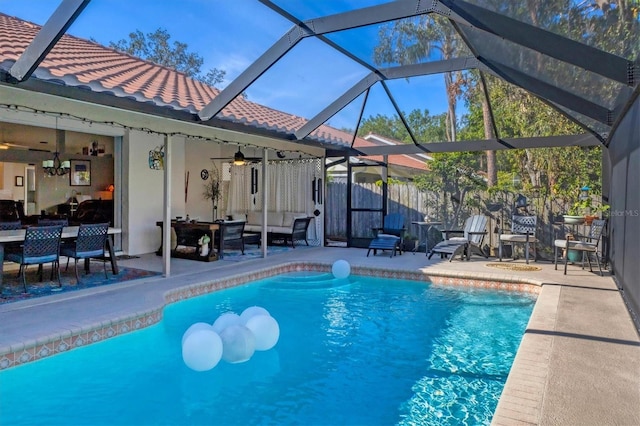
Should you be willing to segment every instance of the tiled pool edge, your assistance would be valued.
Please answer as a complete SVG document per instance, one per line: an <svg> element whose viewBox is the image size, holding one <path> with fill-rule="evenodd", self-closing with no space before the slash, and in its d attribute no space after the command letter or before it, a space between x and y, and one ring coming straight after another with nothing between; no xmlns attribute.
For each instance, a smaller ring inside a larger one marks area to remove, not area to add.
<svg viewBox="0 0 640 426"><path fill-rule="evenodd" d="M164 307L169 304L249 282L289 272L304 271L330 272L332 264L319 262L290 262L254 271L205 281L169 290L164 293L164 303L140 312L107 321L102 321L86 326L74 328L15 345L0 348L0 370L11 368L84 346L156 324L161 320ZM519 277L512 277L495 274L465 273L453 273L449 271L413 271L357 266L352 266L351 271L354 275L374 276L384 278L429 281L437 285L453 285L538 293L541 283Z"/></svg>

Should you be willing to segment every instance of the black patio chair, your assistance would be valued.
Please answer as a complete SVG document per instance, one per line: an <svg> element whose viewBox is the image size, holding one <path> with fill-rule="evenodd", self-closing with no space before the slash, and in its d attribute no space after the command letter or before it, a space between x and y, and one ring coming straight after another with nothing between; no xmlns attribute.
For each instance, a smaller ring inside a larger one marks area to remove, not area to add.
<svg viewBox="0 0 640 426"><path fill-rule="evenodd" d="M236 246L241 249L242 254L244 254L244 240L243 235L246 222L242 221L228 221L220 223L220 228L219 232L215 233L215 246L220 248L219 257L221 260L224 256L224 247Z"/></svg>
<svg viewBox="0 0 640 426"><path fill-rule="evenodd" d="M51 280L53 277L53 273L57 273L58 286L62 287L60 279L59 264L60 244L63 227L59 225L55 226L31 226L26 229L24 242L19 250L6 253L5 258L6 260L20 264L19 274L22 278L25 293L27 292L26 283L26 266L36 264L41 266L46 263L52 262ZM39 275L41 282L43 273L42 268L39 268Z"/></svg>
<svg viewBox="0 0 640 426"><path fill-rule="evenodd" d="M588 235L584 236L576 235L580 239L572 240L554 240L554 267L557 271L558 255L558 249L562 249L565 251L564 256L564 274L567 275L567 267L569 255L568 250L573 250L582 253L582 269L584 269L584 258L586 257L591 272L593 272L590 258L590 254L594 254L601 277L603 273L598 253L598 249L602 234L606 224L606 219L594 220L591 225Z"/></svg>
<svg viewBox="0 0 640 426"><path fill-rule="evenodd" d="M106 264L108 260L105 254L105 249L109 223L99 223L97 224L80 224L77 237L74 241L62 243L60 254L67 257L67 265L65 271L68 269L69 259L74 257L75 271L75 275L78 283L81 281L78 273L78 259L90 260L92 258L98 259L103 262L105 278L108 278Z"/></svg>
<svg viewBox="0 0 640 426"><path fill-rule="evenodd" d="M22 223L19 221L9 221L7 222L0 222L0 230L15 230L22 229Z"/></svg>
<svg viewBox="0 0 640 426"><path fill-rule="evenodd" d="M37 223L40 226L52 226L57 225L62 226L64 227L69 225L68 223L68 219L62 219L42 218L38 218Z"/></svg>

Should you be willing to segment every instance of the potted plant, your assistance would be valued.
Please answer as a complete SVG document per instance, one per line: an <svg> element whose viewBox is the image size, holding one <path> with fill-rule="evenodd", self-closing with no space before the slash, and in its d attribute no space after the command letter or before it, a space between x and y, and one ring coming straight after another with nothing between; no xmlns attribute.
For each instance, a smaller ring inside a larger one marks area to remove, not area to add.
<svg viewBox="0 0 640 426"><path fill-rule="evenodd" d="M206 200L211 200L212 204L212 213L213 215L212 220L216 221L217 217L217 203L221 193L221 188L217 169L214 164L208 174L209 178L204 185L203 198Z"/></svg>

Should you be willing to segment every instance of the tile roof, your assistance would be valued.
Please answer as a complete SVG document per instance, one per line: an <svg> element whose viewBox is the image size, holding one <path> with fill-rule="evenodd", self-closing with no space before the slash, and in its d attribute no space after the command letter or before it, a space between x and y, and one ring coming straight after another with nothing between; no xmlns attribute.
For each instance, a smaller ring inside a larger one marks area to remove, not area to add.
<svg viewBox="0 0 640 426"><path fill-rule="evenodd" d="M221 92L219 90L174 70L130 55L88 40L64 34L40 64L32 76L38 79L51 81L119 97L136 99L136 101L196 114ZM242 97L237 97L216 116L220 119L290 135L307 123L307 119L270 108L250 101ZM39 25L0 13L0 67L8 71L25 50L40 29ZM353 138L349 133L322 124L308 138L317 141L343 147L349 147ZM359 138L361 144L367 143Z"/></svg>
<svg viewBox="0 0 640 426"><path fill-rule="evenodd" d="M425 154L399 154L397 155L390 155L388 158L389 163L397 165L426 171L428 169L426 161L432 158ZM370 133L362 138L357 138L354 144L354 148L377 146L398 145L403 145L405 142ZM377 161L383 161L383 156L368 156L367 159Z"/></svg>

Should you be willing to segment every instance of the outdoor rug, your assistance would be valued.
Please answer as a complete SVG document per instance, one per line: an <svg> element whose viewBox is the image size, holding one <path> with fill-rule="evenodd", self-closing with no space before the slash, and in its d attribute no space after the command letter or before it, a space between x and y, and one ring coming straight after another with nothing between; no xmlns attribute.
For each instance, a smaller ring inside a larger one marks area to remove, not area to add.
<svg viewBox="0 0 640 426"><path fill-rule="evenodd" d="M532 265L520 264L498 263L487 263L486 266L488 267L507 270L516 271L539 271L543 268L536 266Z"/></svg>
<svg viewBox="0 0 640 426"><path fill-rule="evenodd" d="M256 245L245 245L245 251L244 256L240 250L226 249L224 251L224 256L222 261L235 262L261 258L262 254L260 246ZM297 250L304 250L311 246L301 245L296 245L295 249L290 246L268 246L267 252L267 256Z"/></svg>
<svg viewBox="0 0 640 426"><path fill-rule="evenodd" d="M160 273L138 269L120 266L118 275L114 276L111 271L110 265L106 266L108 278L105 278L104 271L102 264L92 262L90 275L84 275L83 266L79 265L79 271L81 282L77 284L72 262L68 271L64 272L65 265L62 265L61 274L62 290L58 285L57 279L50 280L50 268L45 268L42 282L38 281L37 266L29 266L27 273L27 294L23 293L24 289L21 277L17 277L17 270L5 271L3 275L3 284L0 296L0 305L18 301L32 299L44 296L115 284L143 278L162 275Z"/></svg>

